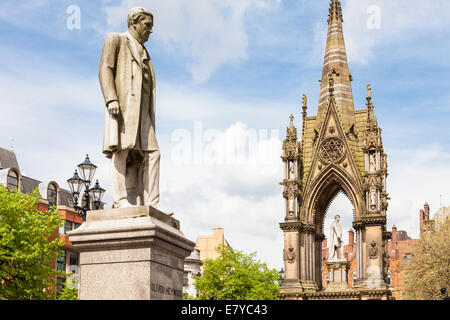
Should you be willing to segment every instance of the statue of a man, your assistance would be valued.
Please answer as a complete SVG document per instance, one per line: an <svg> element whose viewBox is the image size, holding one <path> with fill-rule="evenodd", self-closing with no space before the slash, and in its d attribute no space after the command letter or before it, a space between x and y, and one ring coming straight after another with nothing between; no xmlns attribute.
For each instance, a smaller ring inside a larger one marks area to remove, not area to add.
<svg viewBox="0 0 450 320"><path fill-rule="evenodd" d="M375 155L374 153L370 153L369 158L369 171L371 172L375 171Z"/></svg>
<svg viewBox="0 0 450 320"><path fill-rule="evenodd" d="M338 253L343 243L342 236L342 229L339 222L341 216L337 215L336 215L334 220L331 225L330 230L330 235L329 240L330 238L329 251L329 256L328 261L337 261L338 259Z"/></svg>
<svg viewBox="0 0 450 320"><path fill-rule="evenodd" d="M104 43L99 71L99 79L106 106L105 129L103 145L103 152L111 161L111 179L114 208L120 208L138 205L152 206L159 209L159 176L160 154L155 132L155 75L151 59L144 45L152 32L154 20L152 13L144 8L139 7L130 10L128 16L128 31L122 34L116 33L108 34Z"/></svg>
<svg viewBox="0 0 450 320"><path fill-rule="evenodd" d="M289 162L289 179L291 180L295 180L295 179L294 163L293 162Z"/></svg>
<svg viewBox="0 0 450 320"><path fill-rule="evenodd" d="M376 195L375 191L372 191L371 194L371 206L373 210L376 206Z"/></svg>

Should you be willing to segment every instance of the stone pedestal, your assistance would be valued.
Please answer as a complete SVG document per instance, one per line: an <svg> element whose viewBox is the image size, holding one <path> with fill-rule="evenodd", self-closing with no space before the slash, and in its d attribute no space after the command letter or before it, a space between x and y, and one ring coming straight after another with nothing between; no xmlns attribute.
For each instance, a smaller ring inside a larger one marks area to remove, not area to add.
<svg viewBox="0 0 450 320"><path fill-rule="evenodd" d="M69 236L75 250L80 253L80 289L79 294L81 300L183 300L183 285L184 259L193 251L195 243L187 239L180 230L179 221L151 207L137 207L102 210L88 212L86 222L74 231L69 232Z"/></svg>
<svg viewBox="0 0 450 320"><path fill-rule="evenodd" d="M348 271L350 266L350 262L345 260L340 261L329 261L326 263L329 273L329 282L325 291L349 291L348 280Z"/></svg>

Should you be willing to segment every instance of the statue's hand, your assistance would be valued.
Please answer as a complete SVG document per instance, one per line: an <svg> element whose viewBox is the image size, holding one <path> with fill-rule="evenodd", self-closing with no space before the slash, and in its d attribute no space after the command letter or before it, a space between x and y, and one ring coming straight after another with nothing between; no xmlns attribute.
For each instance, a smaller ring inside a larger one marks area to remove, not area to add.
<svg viewBox="0 0 450 320"><path fill-rule="evenodd" d="M114 116L118 116L120 107L118 101L112 101L112 102L108 104L108 110L110 114Z"/></svg>

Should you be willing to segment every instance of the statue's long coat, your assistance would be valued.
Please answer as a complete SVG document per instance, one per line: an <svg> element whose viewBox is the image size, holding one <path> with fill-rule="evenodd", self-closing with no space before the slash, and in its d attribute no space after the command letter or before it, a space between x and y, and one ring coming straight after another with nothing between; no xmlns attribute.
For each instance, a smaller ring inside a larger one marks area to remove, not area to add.
<svg viewBox="0 0 450 320"><path fill-rule="evenodd" d="M341 246L342 236L342 229L339 223L335 220L331 223L330 230L330 237L329 242L330 240L329 247L329 258L336 258L338 257L334 257L335 250Z"/></svg>
<svg viewBox="0 0 450 320"><path fill-rule="evenodd" d="M148 64L152 80L149 113L141 115L142 84L143 78L142 57L139 53L135 40L129 32L123 34L115 33L108 34L105 40L103 48L99 71L99 79L106 105L110 102L116 100L119 102L120 110L117 120L118 133L118 141L117 150L129 150L136 149L137 139L141 136L149 137L140 146L139 150L146 151L154 151L159 149L155 133L155 75L152 62L149 55ZM111 142L115 138L111 138L117 133L110 130L116 126L111 124L112 120L107 109L106 109L105 118L105 131L103 145L103 153L110 157L113 151ZM139 134L141 119L141 117L151 117L151 125L145 130L149 130L148 134Z"/></svg>

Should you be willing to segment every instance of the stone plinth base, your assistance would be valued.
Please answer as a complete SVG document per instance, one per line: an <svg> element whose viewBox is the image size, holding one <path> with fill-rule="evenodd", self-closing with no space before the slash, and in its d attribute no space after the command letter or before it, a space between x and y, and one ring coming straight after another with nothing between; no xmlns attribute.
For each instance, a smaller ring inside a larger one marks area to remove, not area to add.
<svg viewBox="0 0 450 320"><path fill-rule="evenodd" d="M151 207L137 207L102 210L88 212L86 222L74 231L69 232L69 236L75 250L80 253L80 288L79 295L81 300L183 300L183 284L184 260L193 250L195 243L185 238L180 229L179 221Z"/></svg>
<svg viewBox="0 0 450 320"><path fill-rule="evenodd" d="M325 290L326 291L349 291L348 280L348 271L350 266L350 262L345 260L339 261L329 261L325 263L329 272L329 281Z"/></svg>
<svg viewBox="0 0 450 320"><path fill-rule="evenodd" d="M301 281L295 280L285 279L282 284L278 297L282 300L304 300L305 294L309 293L313 293L318 290L317 286L314 282L310 281Z"/></svg>
<svg viewBox="0 0 450 320"><path fill-rule="evenodd" d="M342 261L328 261L326 264L330 277L327 286L324 290L318 290L316 285L312 282L304 282L293 279L284 280L278 296L282 300L388 300L392 298L392 293L388 286L382 282L377 278L358 282L358 286L351 288L348 285L348 272L350 265L349 261L344 260Z"/></svg>

